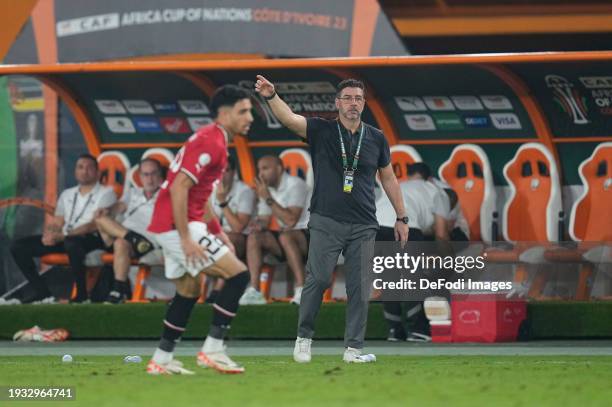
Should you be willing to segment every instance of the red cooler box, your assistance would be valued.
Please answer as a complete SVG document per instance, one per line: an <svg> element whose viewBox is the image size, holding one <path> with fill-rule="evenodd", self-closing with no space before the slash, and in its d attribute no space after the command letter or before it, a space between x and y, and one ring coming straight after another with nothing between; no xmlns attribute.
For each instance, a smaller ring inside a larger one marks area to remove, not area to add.
<svg viewBox="0 0 612 407"><path fill-rule="evenodd" d="M451 299L452 331L452 342L505 342L516 341L521 323L526 319L526 301L519 299L506 299L505 294L452 294Z"/></svg>

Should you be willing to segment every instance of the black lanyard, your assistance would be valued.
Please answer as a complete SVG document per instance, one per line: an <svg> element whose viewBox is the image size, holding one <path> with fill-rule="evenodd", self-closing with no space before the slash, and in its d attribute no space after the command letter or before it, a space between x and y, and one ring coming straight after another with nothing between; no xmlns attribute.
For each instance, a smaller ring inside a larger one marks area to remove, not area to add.
<svg viewBox="0 0 612 407"><path fill-rule="evenodd" d="M362 122L361 126L361 130L356 151L353 160L352 167L352 171L356 171L359 159L360 151L362 143L364 132L365 125ZM347 155L342 136L342 133L338 121L337 125L341 150L343 168L345 171L349 168Z"/></svg>
<svg viewBox="0 0 612 407"><path fill-rule="evenodd" d="M78 187L75 193L75 194L72 206L68 223L68 228L71 229L72 227L72 220L76 206L77 201L79 193ZM95 192L96 191L91 191L86 202L78 216L76 218L74 222L76 224L78 223L81 217L82 217L91 201Z"/></svg>

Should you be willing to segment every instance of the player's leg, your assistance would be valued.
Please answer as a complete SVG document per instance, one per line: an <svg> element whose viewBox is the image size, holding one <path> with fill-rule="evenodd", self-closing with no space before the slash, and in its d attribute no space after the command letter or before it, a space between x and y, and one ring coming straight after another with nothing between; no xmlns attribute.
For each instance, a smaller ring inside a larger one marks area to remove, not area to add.
<svg viewBox="0 0 612 407"><path fill-rule="evenodd" d="M264 254L268 252L278 257L282 257L283 255L281 247L276 237L269 231L263 231L250 234L247 239L247 262L250 275L251 287L248 288L244 296L241 300L241 305L254 304L263 304L267 302L260 291L260 286L259 281L261 266L262 268Z"/></svg>
<svg viewBox="0 0 612 407"><path fill-rule="evenodd" d="M294 295L290 302L299 305L303 288L304 280L304 258L307 252L307 240L304 231L300 230L284 231L279 236L279 242L284 252L288 265L294 276L295 280L295 284Z"/></svg>
<svg viewBox="0 0 612 407"><path fill-rule="evenodd" d="M191 269L188 264L183 251L180 237L177 231L173 230L168 232L153 235L152 238L162 247L164 258L164 270L166 278L174 282L176 286L176 292L174 297L168 305L163 323L162 334L158 347L147 367L147 373L156 375L161 374L190 374L194 373L183 368L181 363L175 360L173 353L176 346L186 329L190 316L199 296L200 285L198 276L199 272ZM192 232L192 238L196 238Z"/></svg>
<svg viewBox="0 0 612 407"><path fill-rule="evenodd" d="M174 297L168 305L163 323L162 335L157 349L147 367L147 373L156 375L161 374L193 374L193 372L184 369L181 363L175 360L173 353L176 346L186 329L190 316L199 296L199 280L188 272L172 255L172 251L164 250L165 260L166 276L172 279L176 286L176 292ZM178 241L179 246L180 250L180 241Z"/></svg>
<svg viewBox="0 0 612 407"><path fill-rule="evenodd" d="M197 357L197 362L200 366L213 368L221 373L242 373L245 369L230 359L225 352L224 339L237 312L239 305L239 301L249 281L249 275L246 265L242 262L232 253L228 251L217 259L211 258L215 262L204 270L205 274L222 277L225 282L213 305L213 319L206 339Z"/></svg>
<svg viewBox="0 0 612 407"><path fill-rule="evenodd" d="M129 242L122 238L116 238L113 243L113 267L114 279L113 288L109 294L106 302L114 304L125 302L129 291L129 285L128 276L131 263L131 259L133 255L133 251Z"/></svg>
<svg viewBox="0 0 612 407"><path fill-rule="evenodd" d="M244 261L246 257L246 235L239 233L229 232L227 234L230 240L234 246L236 251L236 256L242 261ZM213 288L210 294L207 298L206 303L214 303L218 294L224 286L225 280L221 278L216 278Z"/></svg>

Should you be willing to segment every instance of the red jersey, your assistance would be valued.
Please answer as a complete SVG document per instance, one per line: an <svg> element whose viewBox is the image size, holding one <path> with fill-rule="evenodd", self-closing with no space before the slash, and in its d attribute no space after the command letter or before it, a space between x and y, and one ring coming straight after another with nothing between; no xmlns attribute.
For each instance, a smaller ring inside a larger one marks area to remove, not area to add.
<svg viewBox="0 0 612 407"><path fill-rule="evenodd" d="M191 136L179 151L169 168L167 177L160 189L152 218L148 231L155 233L161 233L175 229L173 218L172 206L170 194L170 187L179 172L183 172L193 180L195 184L189 191L188 198L188 221L202 221L207 201L213 189L214 183L221 178L227 163L227 145L225 132L217 123L212 123L201 128Z"/></svg>

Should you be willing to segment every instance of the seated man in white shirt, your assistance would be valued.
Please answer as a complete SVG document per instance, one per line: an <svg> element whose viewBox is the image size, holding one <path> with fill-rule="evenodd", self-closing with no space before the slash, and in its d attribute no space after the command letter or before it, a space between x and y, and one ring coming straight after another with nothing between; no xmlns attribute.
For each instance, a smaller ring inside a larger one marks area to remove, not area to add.
<svg viewBox="0 0 612 407"><path fill-rule="evenodd" d="M469 226L464 216L459 203L457 193L446 183L436 178L431 177L430 181L444 192L444 197L448 204L450 209L447 224L450 241L469 241Z"/></svg>
<svg viewBox="0 0 612 407"><path fill-rule="evenodd" d="M75 168L75 175L78 185L63 191L58 199L53 219L46 227L42 236L38 235L26 237L13 242L11 246L11 252L19 268L36 291L35 296L23 302L38 302L53 303L55 299L43 278L39 275L34 258L53 253L68 253L70 267L74 275L77 289L77 295L73 302L84 302L88 300L86 280L85 258L86 254L97 249L104 249L104 244L96 230L95 218L99 209L107 208L116 202L116 197L112 188L103 186L98 182L99 176L98 166L96 158L88 154L82 154L78 159Z"/></svg>
<svg viewBox="0 0 612 407"><path fill-rule="evenodd" d="M309 216L308 207L310 195L310 189L304 180L298 177L289 175L285 172L280 158L273 156L265 156L260 158L257 164L258 172L258 177L256 181L256 190L259 200L257 211L257 218L251 224L251 232L247 239L247 261L249 270L251 274L251 285L241 299L241 304L262 304L267 302L259 290L259 275L265 253L270 253L279 258L286 258L287 263L295 278L295 285L292 303L299 304L304 280L304 258L307 254L308 248L307 227ZM273 215L280 227L280 232L274 233L267 228Z"/></svg>
<svg viewBox="0 0 612 407"><path fill-rule="evenodd" d="M236 162L234 158L229 155L228 163L220 183L217 184L215 192L211 196L211 203L214 213L219 220L222 228L235 248L235 253L240 260L246 262L246 242L248 234L247 227L248 224L254 214L256 198L255 191L250 187L239 179L236 169ZM223 287L224 280L219 277L216 281L213 289L206 301L213 304L216 296Z"/></svg>
<svg viewBox="0 0 612 407"><path fill-rule="evenodd" d="M129 288L128 274L132 258L140 258L155 248L146 230L151 220L158 192L163 179L162 168L158 160L147 158L140 162L139 169L139 174L143 189L133 187L128 189L120 200L111 207L105 215L97 218L96 223L101 236L107 247L112 246L113 254L114 285L106 301L115 304L125 302L128 296Z"/></svg>
<svg viewBox="0 0 612 407"><path fill-rule="evenodd" d="M408 180L400 183L402 193L409 222L410 232L409 241L415 241L434 240L447 243L449 239L448 229L449 209L448 199L444 191L433 183L428 181L431 177L431 171L426 163L413 163L408 168ZM395 341L405 340L417 342L422 342L431 340L429 333L429 323L424 313L422 301L406 301L406 324L409 330L405 329L402 323L402 304L398 302L384 302L384 315L390 327L388 341ZM382 227L376 240L384 241L391 240L388 235L384 234Z"/></svg>

